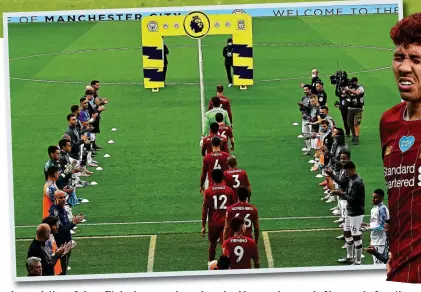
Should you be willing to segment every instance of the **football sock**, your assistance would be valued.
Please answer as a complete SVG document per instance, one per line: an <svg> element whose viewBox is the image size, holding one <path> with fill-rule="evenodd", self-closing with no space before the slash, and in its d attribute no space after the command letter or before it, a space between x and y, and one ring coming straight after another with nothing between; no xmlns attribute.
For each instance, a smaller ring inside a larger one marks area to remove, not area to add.
<svg viewBox="0 0 421 292"><path fill-rule="evenodd" d="M347 254L347 258L353 258L353 251L354 245L353 238L351 237L349 238L345 238L346 242L347 246L346 244Z"/></svg>

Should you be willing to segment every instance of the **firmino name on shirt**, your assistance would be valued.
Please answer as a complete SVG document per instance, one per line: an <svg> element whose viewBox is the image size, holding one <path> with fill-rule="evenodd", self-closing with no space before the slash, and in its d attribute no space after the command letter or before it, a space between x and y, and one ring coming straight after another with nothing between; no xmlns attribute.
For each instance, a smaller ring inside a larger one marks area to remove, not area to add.
<svg viewBox="0 0 421 292"><path fill-rule="evenodd" d="M416 167L414 163L414 165L408 166L388 167L384 167L384 174L386 178L389 189L393 188L406 187L415 187L415 178L416 174L415 171ZM401 179L394 178L393 179L387 177L392 177L397 175L402 175ZM418 178L418 186L421 186L421 175ZM418 168L418 173L421 173L421 167Z"/></svg>
<svg viewBox="0 0 421 292"><path fill-rule="evenodd" d="M243 238L234 238L230 240L232 243L247 243L248 241L247 239Z"/></svg>

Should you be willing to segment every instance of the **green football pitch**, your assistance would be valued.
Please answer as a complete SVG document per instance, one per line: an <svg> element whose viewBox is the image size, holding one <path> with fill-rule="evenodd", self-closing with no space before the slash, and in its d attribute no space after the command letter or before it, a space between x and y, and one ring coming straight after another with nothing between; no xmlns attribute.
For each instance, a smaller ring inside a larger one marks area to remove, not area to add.
<svg viewBox="0 0 421 292"><path fill-rule="evenodd" d="M70 274L97 274L134 272L189 271L206 269L208 241L200 236L202 197L199 192L201 161L199 143L201 131L201 104L197 42L187 37L165 38L170 51L167 80L170 85L155 94L143 88L140 23L135 22L115 22L111 23L10 24L9 33L14 194L17 276L25 275L25 257L30 240L35 234L35 227L41 220L42 187L44 183L42 168L47 160L47 146L56 144L67 127L66 115L83 94L84 86L94 78L102 81L101 94L112 100L103 117L97 143L105 148L96 157L104 171L96 171L87 181L96 181L99 185L78 189L78 195L91 201L74 208L74 213L82 212L87 215L87 222L80 225L75 236L78 245L72 254ZM359 146L352 146L352 158L366 183L366 215L371 209L371 190L385 187L382 168L378 125L381 114L400 100L390 67L393 47L388 35L390 27L396 23L398 15L293 17L287 18L254 18L253 23L255 85L246 91L227 87L225 94L232 102L237 157L240 168L247 170L253 190L252 203L258 208L262 232L259 247L262 267L307 267L336 265L336 259L344 255L343 242L335 239L341 232L328 209L333 206L320 200L322 193L314 172L310 172L309 156L302 156L303 140L297 138L302 128L291 125L301 119L296 103L303 96L299 82L308 82L312 67L319 67L328 95L328 104L337 123L342 126L339 112L332 106L336 98L329 78L339 67L358 77L366 89L366 102ZM227 84L221 52L228 36L207 36L202 42L205 95L205 105L214 94L217 83ZM363 264L372 264L371 257L367 254ZM369 235L365 234L364 245L369 245ZM111 158L102 158L105 153L111 154ZM106 144L111 138L116 144ZM110 132L114 126L118 132Z"/></svg>

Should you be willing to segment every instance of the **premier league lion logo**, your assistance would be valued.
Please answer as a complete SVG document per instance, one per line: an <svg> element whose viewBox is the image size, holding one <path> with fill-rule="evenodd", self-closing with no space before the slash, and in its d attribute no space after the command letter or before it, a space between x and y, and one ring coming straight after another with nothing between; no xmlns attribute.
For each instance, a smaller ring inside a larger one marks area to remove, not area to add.
<svg viewBox="0 0 421 292"><path fill-rule="evenodd" d="M204 27L203 23L199 16L194 16L191 21L190 24L190 28L196 33L201 33Z"/></svg>
<svg viewBox="0 0 421 292"><path fill-rule="evenodd" d="M197 39L202 38L208 34L210 29L211 25L209 18L205 13L198 11L193 11L195 12L190 12L184 19L183 24L184 30L188 36L193 37L191 38Z"/></svg>

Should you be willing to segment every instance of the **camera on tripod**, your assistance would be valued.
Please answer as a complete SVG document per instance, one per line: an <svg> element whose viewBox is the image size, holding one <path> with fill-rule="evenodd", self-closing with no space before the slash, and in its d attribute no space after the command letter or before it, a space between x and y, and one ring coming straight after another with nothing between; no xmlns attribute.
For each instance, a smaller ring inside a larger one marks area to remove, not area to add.
<svg viewBox="0 0 421 292"><path fill-rule="evenodd" d="M337 87L342 87L342 88L350 85L350 81L348 78L347 72L346 71L338 70L334 75L330 76L330 80L332 85L337 85Z"/></svg>

